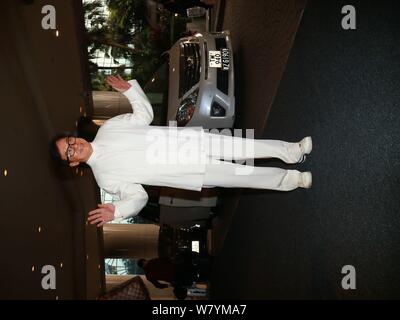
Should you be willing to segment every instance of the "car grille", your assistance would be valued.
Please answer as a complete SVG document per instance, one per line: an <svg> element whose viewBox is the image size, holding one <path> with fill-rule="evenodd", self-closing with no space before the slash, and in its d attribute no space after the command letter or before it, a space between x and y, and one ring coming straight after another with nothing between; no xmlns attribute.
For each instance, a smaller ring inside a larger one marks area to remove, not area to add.
<svg viewBox="0 0 400 320"><path fill-rule="evenodd" d="M225 94L228 95L229 87L229 73L227 70L223 71L222 69L218 68L217 71L217 86L218 90L219 90ZM223 48L227 48L227 44L225 38L219 38L215 39L216 50L220 50Z"/></svg>
<svg viewBox="0 0 400 320"><path fill-rule="evenodd" d="M180 47L180 69L179 92L179 99L187 92L196 84L200 81L200 68L201 62L200 51L200 47L198 43L182 43Z"/></svg>

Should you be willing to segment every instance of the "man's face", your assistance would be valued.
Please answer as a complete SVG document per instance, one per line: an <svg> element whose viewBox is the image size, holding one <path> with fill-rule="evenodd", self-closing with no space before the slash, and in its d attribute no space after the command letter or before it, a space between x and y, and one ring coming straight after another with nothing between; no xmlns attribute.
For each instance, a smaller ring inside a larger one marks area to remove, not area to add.
<svg viewBox="0 0 400 320"><path fill-rule="evenodd" d="M57 147L62 159L68 161L71 167L79 165L80 162L86 162L90 156L92 151L90 144L85 140L81 138L73 138L63 138L59 139L56 143ZM68 156L67 154L68 151Z"/></svg>

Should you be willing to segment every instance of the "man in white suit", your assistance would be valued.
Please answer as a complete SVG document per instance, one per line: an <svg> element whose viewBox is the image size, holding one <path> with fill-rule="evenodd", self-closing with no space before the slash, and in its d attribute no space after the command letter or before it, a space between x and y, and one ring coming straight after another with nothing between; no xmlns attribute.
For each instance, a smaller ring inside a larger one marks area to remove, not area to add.
<svg viewBox="0 0 400 320"><path fill-rule="evenodd" d="M66 162L72 167L85 163L89 165L100 188L120 199L112 204L99 204L98 208L89 212L88 222L100 226L115 219L123 219L138 214L147 202L148 196L142 185L165 186L199 191L204 187L234 187L268 189L282 191L289 191L299 187L310 188L312 183L311 173L275 168L249 166L220 160L240 160L253 158L278 158L287 163L300 163L312 149L312 137L307 137L296 144L277 140L253 140L207 133L200 127L177 128L173 127L149 126L153 119L152 106L136 80L126 81L119 77L109 76L106 81L116 90L123 93L132 105L133 113L119 115L108 120L101 126L93 142L71 136L56 137L52 144L60 161Z"/></svg>

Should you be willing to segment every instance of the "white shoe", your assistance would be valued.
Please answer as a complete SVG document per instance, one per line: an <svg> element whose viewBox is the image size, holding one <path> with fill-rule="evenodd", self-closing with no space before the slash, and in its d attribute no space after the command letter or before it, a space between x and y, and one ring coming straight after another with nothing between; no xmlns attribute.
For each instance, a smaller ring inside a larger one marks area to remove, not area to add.
<svg viewBox="0 0 400 320"><path fill-rule="evenodd" d="M306 156L307 155L303 154L298 162L300 164L305 162L306 160Z"/></svg>
<svg viewBox="0 0 400 320"><path fill-rule="evenodd" d="M306 154L310 154L312 150L312 140L311 136L309 136L304 138L299 142L301 151L303 155Z"/></svg>
<svg viewBox="0 0 400 320"><path fill-rule="evenodd" d="M301 172L300 175L299 179L298 186L302 188L307 188L307 189L311 188L312 184L312 173L310 172Z"/></svg>

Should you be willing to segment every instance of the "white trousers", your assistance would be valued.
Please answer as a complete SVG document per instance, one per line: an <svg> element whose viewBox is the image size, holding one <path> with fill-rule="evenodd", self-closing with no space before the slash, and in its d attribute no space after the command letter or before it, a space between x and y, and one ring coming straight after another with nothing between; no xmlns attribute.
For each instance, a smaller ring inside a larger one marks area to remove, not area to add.
<svg viewBox="0 0 400 320"><path fill-rule="evenodd" d="M266 167L258 167L223 161L218 159L231 160L238 160L264 158L277 158L289 164L297 163L303 155L301 151L299 143L293 143L277 140L257 140L206 133L205 145L206 151L209 161L206 165L206 170L204 178L203 187L234 187L247 188L266 189L282 191L289 191L297 188L300 177L300 172L296 170L285 170L280 168Z"/></svg>

